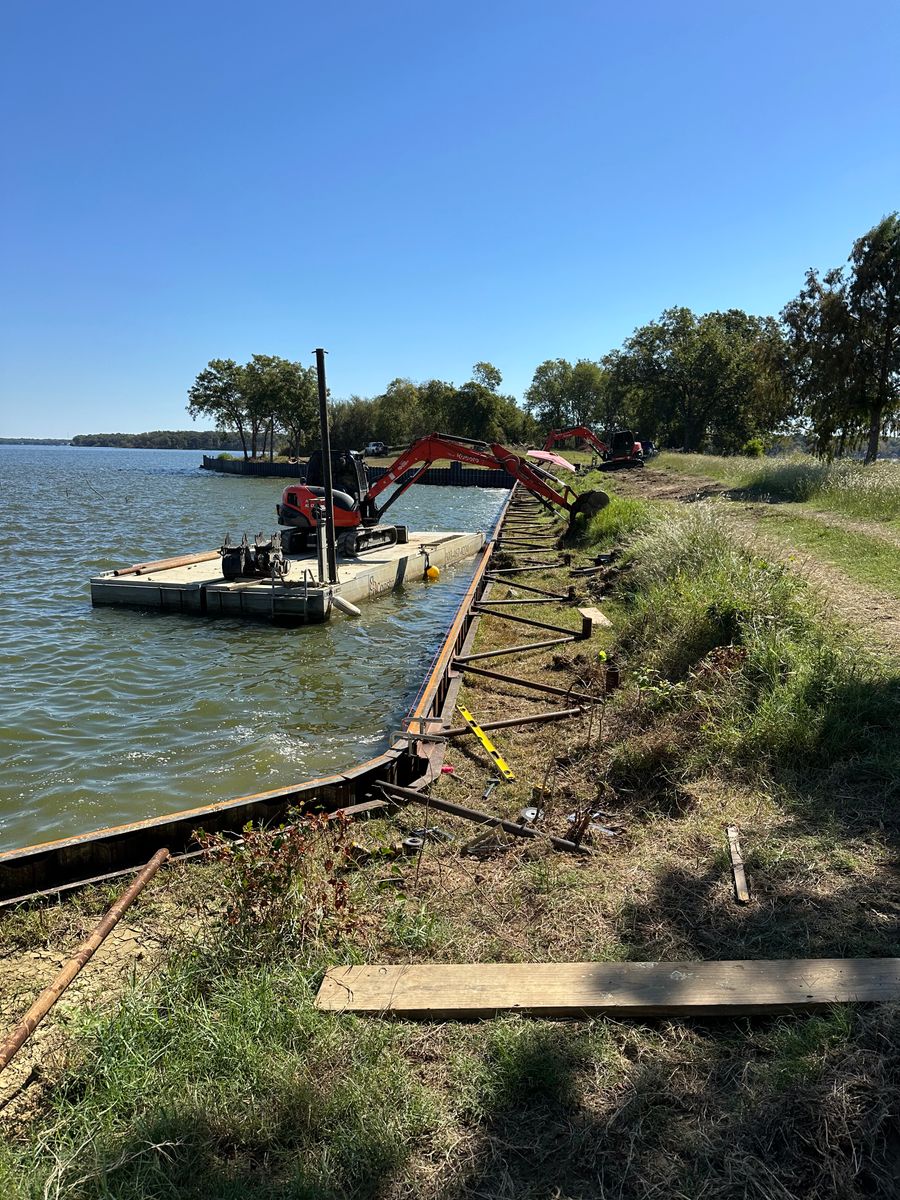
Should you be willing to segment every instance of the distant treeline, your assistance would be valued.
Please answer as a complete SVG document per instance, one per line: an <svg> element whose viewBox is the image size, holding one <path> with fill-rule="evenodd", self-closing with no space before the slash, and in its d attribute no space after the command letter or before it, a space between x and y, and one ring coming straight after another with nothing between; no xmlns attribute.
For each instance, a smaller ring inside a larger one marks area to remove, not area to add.
<svg viewBox="0 0 900 1200"><path fill-rule="evenodd" d="M69 439L37 438L29 438L25 437L15 438L8 438L0 437L0 445L70 445Z"/></svg>
<svg viewBox="0 0 900 1200"><path fill-rule="evenodd" d="M71 444L75 446L150 449L222 450L234 451L242 448L240 438L234 433L212 430L201 431L193 430L155 430L142 433L114 433L80 434L72 438Z"/></svg>
<svg viewBox="0 0 900 1200"><path fill-rule="evenodd" d="M777 316L754 316L737 309L698 314L685 307L671 307L598 359L548 359L538 365L522 402L501 392L502 374L490 361L475 363L468 383L395 378L381 395L331 401L332 446L361 449L370 440L398 446L431 431L515 444L540 442L548 431L585 425L602 434L621 427L662 446L696 452L760 454L781 439L793 439L825 458L865 452L866 462L876 459L886 438L900 431L900 219L895 212L855 241L845 267L807 273L805 287ZM190 388L188 410L236 433L245 457L257 457L273 446L293 456L309 450L318 442L315 370L280 358L257 354L243 366L230 359L212 360Z"/></svg>

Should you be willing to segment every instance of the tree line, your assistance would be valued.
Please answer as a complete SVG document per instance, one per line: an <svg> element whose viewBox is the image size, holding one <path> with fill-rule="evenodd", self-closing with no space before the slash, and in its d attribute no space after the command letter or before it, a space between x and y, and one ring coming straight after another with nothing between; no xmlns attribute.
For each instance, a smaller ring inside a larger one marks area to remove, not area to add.
<svg viewBox="0 0 900 1200"><path fill-rule="evenodd" d="M550 359L539 364L521 403L501 391L502 375L492 363L476 362L470 380L460 386L437 379L420 382L396 377L380 396L355 397L330 403L333 445L360 448L373 439L396 447L434 429L473 438L519 444L537 441L549 430L585 425L601 431L630 427L643 439L688 451L759 453L778 434L794 433L824 458L865 449L867 463L877 457L880 439L900 429L900 218L893 212L854 243L847 264L821 274L810 269L801 293L786 305L779 317L750 315L736 308L698 315L685 307L671 307L598 360ZM246 458L265 452L267 437L280 436L285 452L296 455L313 447L317 439L317 388L314 368L271 356L255 355L248 364L213 359L190 387L188 409L192 416L206 416L236 434Z"/></svg>
<svg viewBox="0 0 900 1200"><path fill-rule="evenodd" d="M100 433L75 435L71 440L71 445L85 447L105 447L147 449L222 450L234 451L242 448L237 435L220 430L157 430L139 433Z"/></svg>

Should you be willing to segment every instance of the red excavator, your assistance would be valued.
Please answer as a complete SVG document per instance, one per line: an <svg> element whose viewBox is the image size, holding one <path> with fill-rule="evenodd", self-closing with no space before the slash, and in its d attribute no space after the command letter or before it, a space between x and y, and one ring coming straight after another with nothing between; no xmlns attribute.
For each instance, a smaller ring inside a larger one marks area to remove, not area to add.
<svg viewBox="0 0 900 1200"><path fill-rule="evenodd" d="M370 484L363 456L357 451L333 451L331 455L337 551L351 557L364 550L397 542L403 538L402 527L379 524L384 513L435 461L444 459L490 469L504 469L548 506L557 505L570 513L570 522L577 514L593 515L607 505L610 499L603 491L590 491L579 494L548 472L501 445L434 433L419 439L406 449L380 478ZM317 511L323 504L324 494L321 451L315 451L309 460L305 481L287 485L276 509L279 525L288 527L280 535L284 553L296 553L306 548L307 537L317 526ZM381 506L375 503L381 494L416 466L411 476L397 486Z"/></svg>
<svg viewBox="0 0 900 1200"><path fill-rule="evenodd" d="M601 456L600 470L612 470L622 468L643 467L644 463L643 447L631 430L617 430L610 437L610 445L604 442L588 427L581 426L562 430L554 430L548 434L543 449L547 452L557 443L573 438L581 438L587 441Z"/></svg>

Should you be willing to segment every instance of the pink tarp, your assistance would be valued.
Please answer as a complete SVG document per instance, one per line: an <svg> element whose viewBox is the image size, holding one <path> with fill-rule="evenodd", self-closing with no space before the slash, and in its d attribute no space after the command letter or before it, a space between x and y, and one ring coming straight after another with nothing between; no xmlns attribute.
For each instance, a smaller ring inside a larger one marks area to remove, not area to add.
<svg viewBox="0 0 900 1200"><path fill-rule="evenodd" d="M534 458L546 461L573 472L576 470L575 466L559 455L548 451L540 450L528 450L527 455Z"/></svg>

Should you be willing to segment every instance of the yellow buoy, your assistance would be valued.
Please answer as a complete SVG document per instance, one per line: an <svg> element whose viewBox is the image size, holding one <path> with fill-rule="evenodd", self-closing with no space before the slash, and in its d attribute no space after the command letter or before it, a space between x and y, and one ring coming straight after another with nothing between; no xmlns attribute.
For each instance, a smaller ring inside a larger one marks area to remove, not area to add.
<svg viewBox="0 0 900 1200"><path fill-rule="evenodd" d="M425 573L427 580L435 581L440 578L440 571L438 567L434 566L429 566Z"/></svg>

